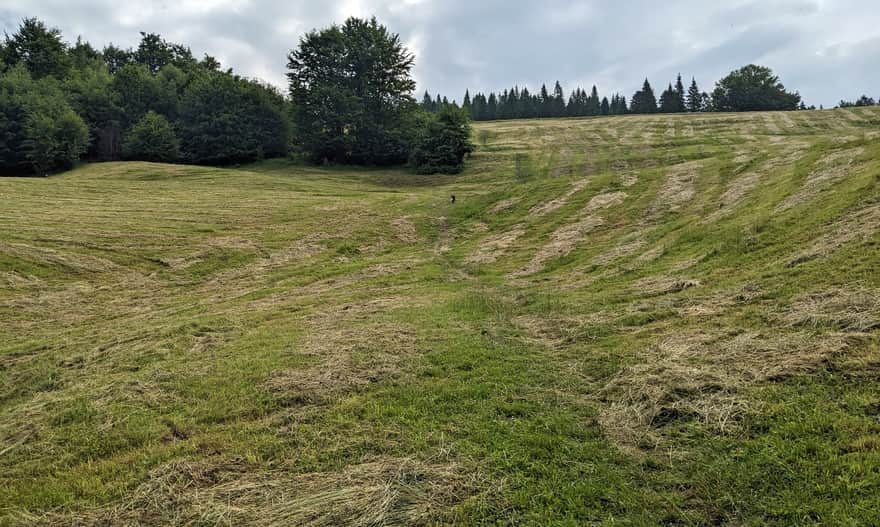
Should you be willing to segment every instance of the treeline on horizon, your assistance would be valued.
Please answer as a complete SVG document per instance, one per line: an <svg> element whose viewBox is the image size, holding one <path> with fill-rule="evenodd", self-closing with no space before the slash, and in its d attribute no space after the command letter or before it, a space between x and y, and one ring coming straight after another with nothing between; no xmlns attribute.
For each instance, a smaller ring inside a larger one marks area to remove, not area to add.
<svg viewBox="0 0 880 527"><path fill-rule="evenodd" d="M398 36L376 21L356 18L305 34L288 56L288 91L283 93L272 85L235 74L208 54L198 60L187 46L166 41L158 34L142 32L137 48L122 49L110 43L100 51L79 37L74 45L63 42L61 33L33 17L23 21L17 31L0 42L0 175L44 174L69 168L79 160L138 160L223 166L291 155L314 162L381 166L408 165L417 173L459 173L472 149L469 120L719 111L790 110L806 108L798 92L789 93L769 68L753 65L742 67L716 83L711 94L701 91L694 79L686 91L680 75L657 98L649 80L629 99L619 94L601 98L595 85L589 92L578 88L566 98L559 82L534 94L518 86L498 94L466 93L462 105L425 93L420 104L414 97L413 56L402 44ZM841 101L841 106L874 105L874 99L864 96L854 102Z"/></svg>
<svg viewBox="0 0 880 527"><path fill-rule="evenodd" d="M589 92L578 87L566 98L562 85L557 81L551 92L545 83L537 93L532 93L528 88L515 86L500 93L490 92L488 96L481 92L471 95L469 90L465 92L461 105L440 95L433 96L427 91L423 94L420 104L425 111L434 112L446 106L460 107L475 121L541 118L604 116L634 114L673 113L816 110L815 106L806 106L798 92L787 92L777 76L768 68L751 64L732 72L717 83L711 94L701 90L694 77L686 90L681 75L663 91L658 99L647 77L641 89L632 95L628 103L626 96L617 93L601 97L595 84ZM864 95L855 101L840 100L838 107L874 106L878 103L872 98Z"/></svg>
<svg viewBox="0 0 880 527"><path fill-rule="evenodd" d="M44 174L69 168L80 159L99 161L120 159L224 166L295 154L315 162L384 166L410 163L416 173L456 173L462 170L464 157L471 151L469 121L464 112L451 107L435 114L422 111L411 94L415 86L410 74L414 61L397 36L375 21L351 18L344 23L305 35L288 57L289 94L266 83L239 76L208 54L198 60L185 45L169 42L156 33L142 33L137 48L123 49L111 44L99 51L79 37L73 46L63 42L61 32L32 17L27 19L0 43L0 175Z"/></svg>

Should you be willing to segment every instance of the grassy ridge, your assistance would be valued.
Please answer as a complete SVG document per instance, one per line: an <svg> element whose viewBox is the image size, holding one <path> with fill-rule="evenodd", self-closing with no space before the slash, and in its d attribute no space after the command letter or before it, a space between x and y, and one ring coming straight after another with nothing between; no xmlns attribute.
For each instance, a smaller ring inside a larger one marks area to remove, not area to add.
<svg viewBox="0 0 880 527"><path fill-rule="evenodd" d="M463 177L414 177L396 172L305 168L275 161L235 170L128 163L95 164L49 179L0 179L0 489L0 524L378 525L383 524L618 524L867 525L880 523L880 383L880 272L880 112L869 108L823 112L639 117L485 123L476 126L477 149Z"/></svg>

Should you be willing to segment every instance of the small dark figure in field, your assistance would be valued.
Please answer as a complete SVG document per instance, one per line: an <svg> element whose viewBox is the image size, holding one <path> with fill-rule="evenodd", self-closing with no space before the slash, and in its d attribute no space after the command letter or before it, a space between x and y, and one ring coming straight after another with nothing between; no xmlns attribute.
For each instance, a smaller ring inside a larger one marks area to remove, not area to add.
<svg viewBox="0 0 880 527"><path fill-rule="evenodd" d="M456 199L455 195L451 195L451 197L450 201L452 204L456 203Z"/></svg>

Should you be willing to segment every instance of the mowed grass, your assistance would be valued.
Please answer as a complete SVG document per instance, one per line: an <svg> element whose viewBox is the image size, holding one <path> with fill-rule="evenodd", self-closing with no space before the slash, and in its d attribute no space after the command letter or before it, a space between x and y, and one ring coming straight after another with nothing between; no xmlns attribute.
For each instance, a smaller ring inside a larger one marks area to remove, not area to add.
<svg viewBox="0 0 880 527"><path fill-rule="evenodd" d="M0 525L878 525L880 515L880 111L871 108L815 112L514 121L476 125L477 150L461 177L424 177L393 171L302 167L278 160L232 170L125 162L90 165L46 179L0 178Z"/></svg>

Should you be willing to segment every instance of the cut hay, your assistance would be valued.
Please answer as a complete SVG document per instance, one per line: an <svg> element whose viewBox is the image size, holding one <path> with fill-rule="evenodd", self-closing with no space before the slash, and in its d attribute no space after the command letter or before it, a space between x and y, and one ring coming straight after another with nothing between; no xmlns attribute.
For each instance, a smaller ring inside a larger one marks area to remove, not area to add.
<svg viewBox="0 0 880 527"><path fill-rule="evenodd" d="M793 327L816 328L828 328L846 332L865 332L880 328L880 292L869 289L851 289L837 288L799 296L782 316L782 321Z"/></svg>
<svg viewBox="0 0 880 527"><path fill-rule="evenodd" d="M800 252L788 260L787 266L792 267L822 257L826 257L843 248L869 242L880 230L880 201L851 213L834 223L833 228L830 232L817 238L808 249Z"/></svg>
<svg viewBox="0 0 880 527"><path fill-rule="evenodd" d="M774 213L780 213L806 202L814 199L834 184L853 173L857 169L854 165L857 158L864 152L864 148L860 147L841 151L830 154L818 162L816 168L808 177L800 189L789 196L774 209Z"/></svg>
<svg viewBox="0 0 880 527"><path fill-rule="evenodd" d="M348 466L339 471L298 474L281 469L268 469L239 460L210 463L206 462L174 461L153 470L146 481L135 490L132 497L117 505L102 509L80 511L74 514L49 514L23 518L27 523L37 526L63 526L212 525L250 525L262 527L284 527L288 526L317 527L344 526L358 527L403 526L427 523L476 492L478 476L453 463L435 464L404 458L383 457Z"/></svg>
<svg viewBox="0 0 880 527"><path fill-rule="evenodd" d="M525 233L525 226L521 224L515 226L506 232L488 237L480 241L478 249L464 260L466 263L475 264L486 264L495 262L504 255L511 245Z"/></svg>
<svg viewBox="0 0 880 527"><path fill-rule="evenodd" d="M702 285L700 281L696 280L672 277L656 276L649 276L635 282L630 289L634 295L651 296L659 296L676 293L692 288L699 287Z"/></svg>
<svg viewBox="0 0 880 527"><path fill-rule="evenodd" d="M369 384L400 375L421 351L421 341L415 330L407 326L383 321L381 315L391 310L414 305L393 298L348 305L310 317L307 321L306 334L296 350L299 356L307 362L305 366L276 372L265 381L264 388L280 399L297 404L321 404L331 398L361 389Z"/></svg>
<svg viewBox="0 0 880 527"><path fill-rule="evenodd" d="M516 197L512 198L506 199L495 204L491 210L490 208L490 213L497 214L506 211L510 209L520 202L523 199L520 197Z"/></svg>
<svg viewBox="0 0 880 527"><path fill-rule="evenodd" d="M695 194L695 180L703 165L700 161L691 161L672 166L669 171L663 185L659 191L657 197L650 210L649 219L654 219L661 214L668 211L676 211L692 199Z"/></svg>
<svg viewBox="0 0 880 527"><path fill-rule="evenodd" d="M547 262L566 255L573 251L589 232L604 224L604 220L591 216L586 216L573 223L568 224L556 230L551 236L551 241L542 247L525 268L513 274L514 277L528 276L542 270Z"/></svg>
<svg viewBox="0 0 880 527"><path fill-rule="evenodd" d="M749 172L736 178L730 183L725 191L719 199L719 208L708 215L703 221L703 223L713 222L728 216L734 211L746 195L756 188L760 180L760 174L753 172Z"/></svg>
<svg viewBox="0 0 880 527"><path fill-rule="evenodd" d="M574 182L571 187L562 197L556 198L550 201L534 207L529 210L529 215L533 217L540 217L555 211L566 205L571 197L575 194L585 189L589 183L589 179L581 179Z"/></svg>
<svg viewBox="0 0 880 527"><path fill-rule="evenodd" d="M638 364L623 369L600 390L599 399L603 406L599 421L606 436L626 448L638 447L653 448L661 442L660 428L677 423L695 421L720 433L729 433L737 430L741 417L755 409L746 389L756 383L814 371L828 359L846 349L846 342L840 338L814 338L798 334L768 336L757 333L744 333L733 336L714 336L698 333L690 335L668 338L645 352Z"/></svg>
<svg viewBox="0 0 880 527"><path fill-rule="evenodd" d="M419 239L417 233L416 227L408 217L402 217L392 221L391 225L394 230L395 235L398 240L405 243L416 243Z"/></svg>
<svg viewBox="0 0 880 527"><path fill-rule="evenodd" d="M599 266L607 266L620 259L633 255L645 246L646 242L642 239L636 239L632 241L625 241L619 244L607 251L595 257L592 261L593 264Z"/></svg>
<svg viewBox="0 0 880 527"><path fill-rule="evenodd" d="M617 205L623 202L627 198L627 193L619 191L617 192L613 192L601 194L594 196L583 209L583 212L587 213Z"/></svg>

